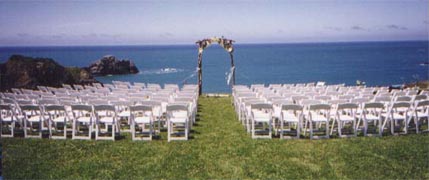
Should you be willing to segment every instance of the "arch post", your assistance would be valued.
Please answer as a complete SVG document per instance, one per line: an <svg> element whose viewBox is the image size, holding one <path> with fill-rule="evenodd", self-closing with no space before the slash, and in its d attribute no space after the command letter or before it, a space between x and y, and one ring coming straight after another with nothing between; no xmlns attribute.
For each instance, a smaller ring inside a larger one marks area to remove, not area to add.
<svg viewBox="0 0 429 180"><path fill-rule="evenodd" d="M198 80L199 96L203 95L202 94L202 52L199 52L198 57Z"/></svg>

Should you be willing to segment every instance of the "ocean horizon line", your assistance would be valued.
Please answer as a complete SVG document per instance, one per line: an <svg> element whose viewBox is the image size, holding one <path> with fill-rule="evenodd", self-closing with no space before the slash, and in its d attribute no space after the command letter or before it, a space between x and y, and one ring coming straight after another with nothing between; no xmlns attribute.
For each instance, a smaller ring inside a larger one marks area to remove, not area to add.
<svg viewBox="0 0 429 180"><path fill-rule="evenodd" d="M297 42L252 42L238 43L234 43L234 45L242 46L243 45L278 45L309 44L343 44L350 43L354 44L367 43L384 43L407 42L429 42L429 40L372 40L365 40L361 41L319 41ZM195 46L195 44L180 43L176 44L173 43L169 44L124 44L120 45L110 44L88 45L22 45L4 46L0 46L0 48L43 48L48 47L46 48L59 47L168 47L172 47L176 46L180 47L191 46Z"/></svg>

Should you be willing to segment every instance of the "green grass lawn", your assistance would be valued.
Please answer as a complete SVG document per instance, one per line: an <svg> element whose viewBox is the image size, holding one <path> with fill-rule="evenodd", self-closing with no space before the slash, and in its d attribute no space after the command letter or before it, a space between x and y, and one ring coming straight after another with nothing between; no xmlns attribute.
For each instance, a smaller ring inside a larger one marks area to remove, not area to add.
<svg viewBox="0 0 429 180"><path fill-rule="evenodd" d="M167 143L166 134L162 134L161 140L154 140L150 142L132 142L128 134L126 138L114 142L108 141L98 141L31 139L15 138L1 140L3 153L3 176L8 179L19 179L23 178L40 179L72 179L93 178L102 179L157 178L180 179L195 178L199 179L218 178L254 178L271 179L286 178L290 179L315 178L331 179L335 178L348 179L429 179L429 134L424 134L399 136L373 137L361 137L346 139L308 140L281 140L277 139L265 140L252 140L237 119L229 98L207 98L201 97L199 103L199 118L197 125L193 127L192 139L188 141L174 142Z"/></svg>

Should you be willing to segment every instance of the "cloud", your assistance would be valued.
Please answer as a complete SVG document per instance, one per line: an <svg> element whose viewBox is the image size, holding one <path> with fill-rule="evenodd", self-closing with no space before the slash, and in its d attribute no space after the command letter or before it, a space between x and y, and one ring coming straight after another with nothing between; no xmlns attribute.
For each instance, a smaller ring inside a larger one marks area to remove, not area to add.
<svg viewBox="0 0 429 180"><path fill-rule="evenodd" d="M67 35L63 33L59 33L61 34L55 34L50 36L51 38L56 39L62 39L66 37Z"/></svg>
<svg viewBox="0 0 429 180"><path fill-rule="evenodd" d="M278 29L276 32L279 34L282 34L284 31L282 29Z"/></svg>
<svg viewBox="0 0 429 180"><path fill-rule="evenodd" d="M326 26L325 29L335 31L342 31L342 28L333 26Z"/></svg>
<svg viewBox="0 0 429 180"><path fill-rule="evenodd" d="M389 29L400 30L405 30L409 29L406 27L393 24L392 24L385 26Z"/></svg>
<svg viewBox="0 0 429 180"><path fill-rule="evenodd" d="M25 33L17 33L16 35L19 37L24 38L30 36L29 34Z"/></svg>
<svg viewBox="0 0 429 180"><path fill-rule="evenodd" d="M159 34L159 37L164 38L169 38L175 36L173 34L168 32L164 32L164 33Z"/></svg>
<svg viewBox="0 0 429 180"><path fill-rule="evenodd" d="M359 30L366 30L362 27L357 25L353 26L350 28L353 30L361 31Z"/></svg>
<svg viewBox="0 0 429 180"><path fill-rule="evenodd" d="M94 33L90 33L88 34L84 34L80 36L83 38L97 38L98 36L98 34Z"/></svg>
<svg viewBox="0 0 429 180"><path fill-rule="evenodd" d="M103 33L99 35L100 37L109 38L118 38L122 36L119 34L105 34Z"/></svg>

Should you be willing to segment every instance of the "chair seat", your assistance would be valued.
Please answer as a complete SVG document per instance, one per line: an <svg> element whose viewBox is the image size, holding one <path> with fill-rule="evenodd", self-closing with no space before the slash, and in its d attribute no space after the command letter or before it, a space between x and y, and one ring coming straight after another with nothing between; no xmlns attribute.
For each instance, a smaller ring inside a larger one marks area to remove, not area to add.
<svg viewBox="0 0 429 180"><path fill-rule="evenodd" d="M395 120L399 120L406 119L406 118L405 114L393 113L393 119Z"/></svg>
<svg viewBox="0 0 429 180"><path fill-rule="evenodd" d="M113 117L103 117L99 119L99 122L105 123L109 123L113 124L115 122Z"/></svg>
<svg viewBox="0 0 429 180"><path fill-rule="evenodd" d="M366 120L372 120L370 121L375 120L379 120L380 118L372 114L367 114L366 116Z"/></svg>
<svg viewBox="0 0 429 180"><path fill-rule="evenodd" d="M129 117L131 113L129 112L131 111L123 111L119 113L118 116L121 117Z"/></svg>
<svg viewBox="0 0 429 180"><path fill-rule="evenodd" d="M178 112L174 112L172 113L173 117L187 117L188 113L189 112L183 111L176 111Z"/></svg>
<svg viewBox="0 0 429 180"><path fill-rule="evenodd" d="M134 118L135 123L150 123L150 119L151 121L150 117L146 116L142 116L144 117L138 117Z"/></svg>
<svg viewBox="0 0 429 180"><path fill-rule="evenodd" d="M257 122L269 122L270 120L270 115L269 113L255 112L254 113L254 121Z"/></svg>
<svg viewBox="0 0 429 180"><path fill-rule="evenodd" d="M325 116L318 114L312 114L312 116L311 121L320 122L327 122L328 120Z"/></svg>
<svg viewBox="0 0 429 180"><path fill-rule="evenodd" d="M4 122L11 122L12 120L15 121L15 119L11 116L5 116L7 117L3 117L2 120Z"/></svg>
<svg viewBox="0 0 429 180"><path fill-rule="evenodd" d="M175 123L186 123L187 119L188 118L178 117L173 117L169 119L170 122Z"/></svg>
<svg viewBox="0 0 429 180"><path fill-rule="evenodd" d="M91 121L91 117L80 117L78 118L77 119L78 122L90 123Z"/></svg>
<svg viewBox="0 0 429 180"><path fill-rule="evenodd" d="M282 119L286 122L299 122L299 118L294 115L296 114L290 113L284 113L283 116L284 119Z"/></svg>
<svg viewBox="0 0 429 180"><path fill-rule="evenodd" d="M67 120L68 119L64 116L59 116L61 117L54 118L53 121L56 122L63 122Z"/></svg>
<svg viewBox="0 0 429 180"><path fill-rule="evenodd" d="M428 113L418 112L416 113L418 114L416 114L418 118L427 117L429 116Z"/></svg>
<svg viewBox="0 0 429 180"><path fill-rule="evenodd" d="M43 121L43 119L47 119L50 117L46 115L47 116L34 115L36 116L30 116L32 117L28 118L28 121L33 122Z"/></svg>
<svg viewBox="0 0 429 180"><path fill-rule="evenodd" d="M355 120L355 118L351 116L347 115L340 115L339 118L340 121L351 121Z"/></svg>

